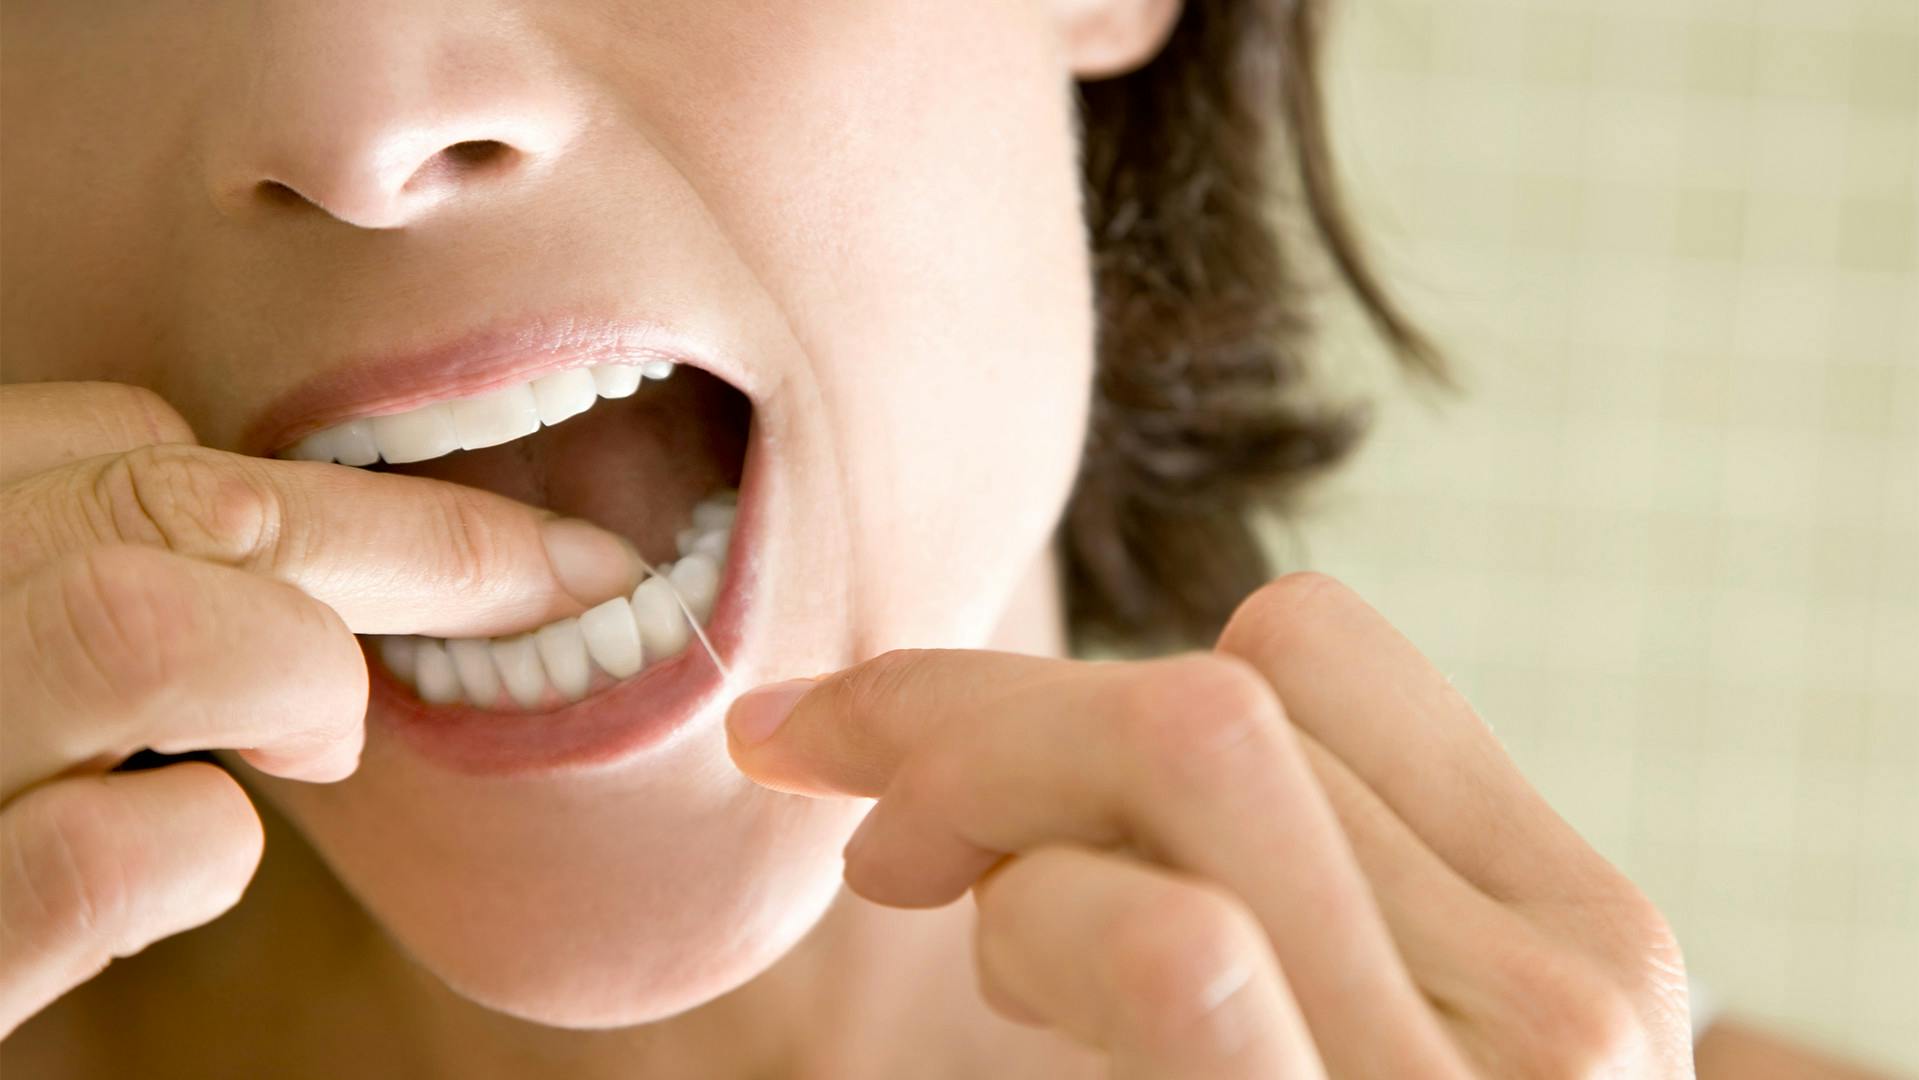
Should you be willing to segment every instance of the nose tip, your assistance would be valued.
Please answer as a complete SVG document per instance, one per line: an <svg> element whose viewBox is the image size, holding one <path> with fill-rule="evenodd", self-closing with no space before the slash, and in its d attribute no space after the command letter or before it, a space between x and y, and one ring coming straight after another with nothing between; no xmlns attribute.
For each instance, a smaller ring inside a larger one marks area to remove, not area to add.
<svg viewBox="0 0 1919 1080"><path fill-rule="evenodd" d="M391 5L389 0L329 0L327 4L266 3L269 13L254 22L258 34L211 98L204 160L212 201L227 216L253 221L315 211L363 229L400 229L452 203L541 173L558 161L579 130L584 106L544 38L481 3L451 7Z"/></svg>
<svg viewBox="0 0 1919 1080"><path fill-rule="evenodd" d="M308 148L303 161L289 162L230 192L227 201L233 211L314 208L343 223L366 229L394 229L416 221L444 203L530 170L556 146L516 144L493 138L469 139L447 142L429 132L399 133L357 146L326 140Z"/></svg>

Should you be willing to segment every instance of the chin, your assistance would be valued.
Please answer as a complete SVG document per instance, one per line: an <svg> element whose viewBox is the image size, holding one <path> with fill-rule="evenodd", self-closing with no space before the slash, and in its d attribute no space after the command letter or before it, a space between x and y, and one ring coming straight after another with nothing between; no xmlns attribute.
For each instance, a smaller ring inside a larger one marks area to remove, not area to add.
<svg viewBox="0 0 1919 1080"><path fill-rule="evenodd" d="M635 908L624 912L567 913L535 919L523 910L517 918L451 932L430 926L387 925L414 962L463 997L483 1007L541 1025L572 1029L606 1029L657 1022L704 1005L756 979L783 958L816 924L842 888L838 859L825 857L808 866L792 866L775 882L735 880L686 898L693 905L668 911Z"/></svg>
<svg viewBox="0 0 1919 1080"><path fill-rule="evenodd" d="M567 781L479 778L429 764L392 736L373 738L359 773L336 785L309 785L252 777L286 813L402 954L467 1000L528 1021L563 1028L607 1028L659 1021L723 996L767 971L817 924L842 888L841 847L871 805L870 799L808 799L760 789L731 769L713 713L714 739L688 739L660 769L626 767Z"/></svg>

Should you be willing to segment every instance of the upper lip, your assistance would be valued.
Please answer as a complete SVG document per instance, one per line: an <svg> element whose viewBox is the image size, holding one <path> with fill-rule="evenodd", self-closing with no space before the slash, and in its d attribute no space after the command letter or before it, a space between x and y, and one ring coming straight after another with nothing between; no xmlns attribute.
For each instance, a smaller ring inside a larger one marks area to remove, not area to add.
<svg viewBox="0 0 1919 1080"><path fill-rule="evenodd" d="M744 370L726 354L714 351L661 323L575 316L548 317L497 323L411 351L365 354L347 359L309 377L270 403L246 428L241 440L244 452L263 455L281 450L308 434L351 419L405 411L437 402L470 396L528 380L544 372L588 364L664 359L707 370L753 398Z"/></svg>

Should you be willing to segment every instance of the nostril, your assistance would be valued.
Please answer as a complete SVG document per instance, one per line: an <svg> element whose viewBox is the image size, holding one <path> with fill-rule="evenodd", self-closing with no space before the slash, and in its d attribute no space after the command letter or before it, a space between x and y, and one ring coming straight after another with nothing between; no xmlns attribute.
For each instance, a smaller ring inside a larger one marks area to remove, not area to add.
<svg viewBox="0 0 1919 1080"><path fill-rule="evenodd" d="M503 163L516 152L505 143L495 140L470 140L452 144L441 152L450 161L464 168L480 168Z"/></svg>
<svg viewBox="0 0 1919 1080"><path fill-rule="evenodd" d="M290 206L307 203L305 197L288 185L275 180L263 180L256 185L256 191L263 201L273 205Z"/></svg>
<svg viewBox="0 0 1919 1080"><path fill-rule="evenodd" d="M419 191L451 186L505 171L519 155L519 151L498 140L471 140L451 144L424 162L402 186L402 191Z"/></svg>
<svg viewBox="0 0 1919 1080"><path fill-rule="evenodd" d="M258 179L252 186L248 197L269 208L317 209L347 223L373 228L393 227L459 191L462 187L495 179L511 173L526 155L523 150L504 141L487 139L452 142L427 157L402 180L397 170L383 174L373 169L340 169L317 174L320 181L311 191L279 179Z"/></svg>

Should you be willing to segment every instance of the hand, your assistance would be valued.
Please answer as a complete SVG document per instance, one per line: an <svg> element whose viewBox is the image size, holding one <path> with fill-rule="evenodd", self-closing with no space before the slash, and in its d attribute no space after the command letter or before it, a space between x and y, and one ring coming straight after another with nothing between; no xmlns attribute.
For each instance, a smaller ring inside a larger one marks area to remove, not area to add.
<svg viewBox="0 0 1919 1080"><path fill-rule="evenodd" d="M354 771L362 742L368 672L352 632L484 634L563 617L631 583L631 552L615 537L485 492L433 481L306 462L269 461L200 448L184 419L152 393L123 385L72 383L0 387L0 842L0 1036L114 959L213 918L236 902L261 855L261 823L237 782L220 768L190 761L136 774L106 771L137 750L233 749L263 772L298 780L335 781Z"/></svg>
<svg viewBox="0 0 1919 1080"><path fill-rule="evenodd" d="M871 901L903 907L943 906L971 889L977 904L977 969L984 998L1009 1018L1051 1026L1110 1055L1115 1075L1133 1077L1690 1076L1689 1029L1681 958L1662 916L1532 791L1486 727L1440 673L1353 592L1319 575L1289 575L1244 602L1213 651L1139 662L1076 662L969 650L892 652L812 683L779 684L739 699L727 718L735 762L756 781L785 792L879 798L845 850L847 885Z"/></svg>

